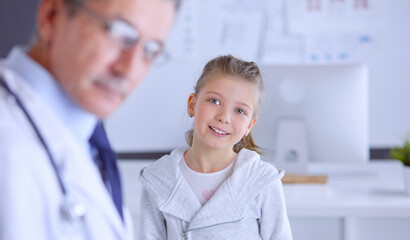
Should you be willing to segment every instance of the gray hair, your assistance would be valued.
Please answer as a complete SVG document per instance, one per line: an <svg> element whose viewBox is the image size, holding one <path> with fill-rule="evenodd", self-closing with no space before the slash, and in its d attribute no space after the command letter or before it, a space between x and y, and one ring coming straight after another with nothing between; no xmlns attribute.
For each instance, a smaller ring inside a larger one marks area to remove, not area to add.
<svg viewBox="0 0 410 240"><path fill-rule="evenodd" d="M75 15L75 14L77 11L77 7L82 5L86 2L92 0L64 0L64 3L68 6L68 10L69 16ZM167 0L165 1L170 1L174 3L174 6L177 11L179 10L182 0Z"/></svg>
<svg viewBox="0 0 410 240"><path fill-rule="evenodd" d="M88 1L93 1L91 0L63 0L67 7L67 10L68 16L72 17L73 16L77 13L78 9L78 6L80 6L84 4ZM29 45L31 46L37 41L38 35L37 29L34 29L31 35L30 42L29 40ZM178 11L182 2L182 0L163 0L166 1L170 1L174 3L175 10Z"/></svg>

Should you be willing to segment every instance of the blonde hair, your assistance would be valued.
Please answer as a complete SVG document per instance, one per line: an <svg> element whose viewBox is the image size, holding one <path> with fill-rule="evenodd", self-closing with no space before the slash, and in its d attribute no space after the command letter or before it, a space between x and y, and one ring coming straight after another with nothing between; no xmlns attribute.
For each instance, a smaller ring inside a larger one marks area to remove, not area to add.
<svg viewBox="0 0 410 240"><path fill-rule="evenodd" d="M208 79L215 74L221 74L228 75L240 80L249 82L255 85L258 90L257 98L255 102L255 107L252 118L258 116L260 111L260 107L262 102L263 82L260 70L254 62L249 62L236 58L231 55L223 55L215 58L209 61L205 66L201 75L196 84L194 91L196 97L204 87ZM237 153L244 148L255 151L261 155L260 148L254 142L251 131L247 136L245 136L237 143L233 147L233 151ZM192 146L193 140L194 130L192 129L186 132L186 140L189 145Z"/></svg>

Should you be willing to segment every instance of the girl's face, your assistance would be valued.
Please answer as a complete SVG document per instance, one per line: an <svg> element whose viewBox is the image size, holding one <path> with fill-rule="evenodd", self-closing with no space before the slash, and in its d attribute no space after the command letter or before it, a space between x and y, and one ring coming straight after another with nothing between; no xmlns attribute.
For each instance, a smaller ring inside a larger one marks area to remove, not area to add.
<svg viewBox="0 0 410 240"><path fill-rule="evenodd" d="M194 123L194 130L193 145L201 145L205 147L216 149L232 149L234 145L240 141L243 136L249 132L258 119L253 117L255 101L257 92L256 88L253 84L241 79L234 79L233 77L225 75L216 75L207 80L204 86L197 96L193 94L190 95L188 101L188 113L195 116Z"/></svg>

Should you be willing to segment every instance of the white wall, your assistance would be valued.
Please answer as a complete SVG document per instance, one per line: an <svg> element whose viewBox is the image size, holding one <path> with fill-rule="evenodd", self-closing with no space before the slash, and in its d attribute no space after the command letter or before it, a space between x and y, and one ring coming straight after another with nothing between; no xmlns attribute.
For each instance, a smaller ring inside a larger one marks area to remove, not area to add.
<svg viewBox="0 0 410 240"><path fill-rule="evenodd" d="M410 22L410 1L406 0L396 0L384 1L379 1L380 7L380 18L377 36L377 48L373 58L369 63L370 87L370 134L369 139L371 147L388 146L401 143L401 139L410 129L410 27L406 24Z"/></svg>
<svg viewBox="0 0 410 240"><path fill-rule="evenodd" d="M374 53L368 62L370 78L369 85L370 104L369 109L369 142L371 147L386 147L401 143L401 138L410 128L410 58L410 28L408 24L410 20L410 0L370 0L378 5L378 18L374 24L376 29ZM113 118L123 117L120 123L115 122L109 129L110 134L120 149L142 150L165 149L184 143L182 131L189 127L190 122L186 120L184 108L187 95L191 91L195 80L199 74L206 59L200 59L195 62L183 62L169 64L165 70L155 71L144 82L152 82L152 85L145 83L128 102ZM4 57L13 44L28 42L34 27L33 21L37 0L25 0L15 1L8 0L0 2L0 56ZM219 18L212 16L216 13L206 9L200 9L201 13L198 20L199 47L198 52L205 57L213 51L212 44L215 39L214 31L212 27ZM152 139L161 135L161 139L156 146L143 144L145 138ZM136 142L131 146L125 143L130 141ZM137 96L147 91L143 98ZM146 122L141 123L137 120L142 118ZM141 108L142 103L135 102L141 100L145 106ZM207 16L211 16L214 20L210 20ZM170 140L164 141L167 136ZM205 0L197 0L203 3Z"/></svg>
<svg viewBox="0 0 410 240"><path fill-rule="evenodd" d="M218 16L214 17L210 14L210 10L205 8L201 12L198 18L198 50L199 56L193 60L178 59L161 68L154 68L137 91L117 113L107 122L108 132L113 141L116 148L121 151L143 151L168 150L184 143L184 132L192 125L185 112L186 101L206 61L217 54L218 46L214 46L217 37L217 29L213 27ZM407 26L410 21L410 0L393 0L389 1L377 0L377 7L378 13L375 21L374 46L370 58L365 62L369 68L369 147L389 147L401 143L402 138L410 128L410 27ZM171 42L175 44L179 31L174 31L170 38ZM240 52L241 49L231 50ZM200 1L203 5L205 1Z"/></svg>

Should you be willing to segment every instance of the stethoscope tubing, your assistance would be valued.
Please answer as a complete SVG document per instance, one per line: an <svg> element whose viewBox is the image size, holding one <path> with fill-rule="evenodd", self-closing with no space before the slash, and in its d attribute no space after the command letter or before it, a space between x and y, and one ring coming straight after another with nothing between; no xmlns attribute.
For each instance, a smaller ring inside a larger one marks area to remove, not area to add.
<svg viewBox="0 0 410 240"><path fill-rule="evenodd" d="M13 92L7 84L5 80L1 75L0 78L0 86L4 88L14 99L17 104L24 114L35 132L38 138L47 154L56 176L57 177L60 188L63 195L66 196L67 192L64 184L58 170L56 163L50 150L38 128L34 121L31 117L28 111L23 103L16 93Z"/></svg>

